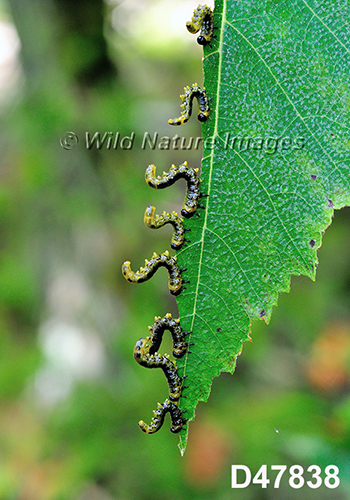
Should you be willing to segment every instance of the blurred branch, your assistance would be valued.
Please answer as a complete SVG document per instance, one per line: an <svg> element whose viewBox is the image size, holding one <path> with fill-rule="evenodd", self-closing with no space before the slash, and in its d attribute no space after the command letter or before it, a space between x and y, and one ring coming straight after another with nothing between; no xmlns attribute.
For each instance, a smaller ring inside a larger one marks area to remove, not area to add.
<svg viewBox="0 0 350 500"><path fill-rule="evenodd" d="M50 79L56 78L57 71L67 74L68 78L82 87L97 85L100 80L107 81L115 75L115 68L108 54L107 45L104 35L104 2L100 0L90 1L78 0L73 3L67 0L32 0L28 2L24 0L8 0L22 46L21 56L24 70L29 88L35 90L48 84Z"/></svg>

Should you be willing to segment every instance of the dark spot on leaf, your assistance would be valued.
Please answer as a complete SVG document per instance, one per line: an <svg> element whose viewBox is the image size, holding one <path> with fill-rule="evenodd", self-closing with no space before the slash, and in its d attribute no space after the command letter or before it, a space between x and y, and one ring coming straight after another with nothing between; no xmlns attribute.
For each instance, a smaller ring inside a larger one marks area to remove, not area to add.
<svg viewBox="0 0 350 500"><path fill-rule="evenodd" d="M217 330L215 330L219 333L223 331L222 330L221 328L217 328Z"/></svg>
<svg viewBox="0 0 350 500"><path fill-rule="evenodd" d="M333 136L334 138L334 134L333 133L330 134L332 138Z"/></svg>
<svg viewBox="0 0 350 500"><path fill-rule="evenodd" d="M266 312L264 308L259 314L259 317L262 317L266 315Z"/></svg>
<svg viewBox="0 0 350 500"><path fill-rule="evenodd" d="M312 249L315 245L315 240L311 239L309 243L309 244Z"/></svg>
<svg viewBox="0 0 350 500"><path fill-rule="evenodd" d="M317 179L317 175L312 174L311 177L312 180L316 180Z"/></svg>
<svg viewBox="0 0 350 500"><path fill-rule="evenodd" d="M334 204L333 204L332 200L328 199L328 205L330 208L334 208Z"/></svg>

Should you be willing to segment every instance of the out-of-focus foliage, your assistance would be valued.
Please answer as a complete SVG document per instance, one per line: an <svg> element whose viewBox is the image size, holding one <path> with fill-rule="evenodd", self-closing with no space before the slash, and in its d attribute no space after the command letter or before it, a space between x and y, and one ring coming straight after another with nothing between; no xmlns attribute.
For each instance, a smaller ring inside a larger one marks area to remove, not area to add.
<svg viewBox="0 0 350 500"><path fill-rule="evenodd" d="M157 370L145 370L133 361L132 351L136 340L146 334L155 314L177 313L174 300L169 295L163 270L142 286L132 286L123 279L119 266L128 258L137 266L154 251L161 252L169 247L170 228L149 232L142 220L145 207L153 203L159 211L178 209L183 198L184 184L159 193L149 189L142 178L149 162L163 169L186 160L199 167L201 151L141 149L143 133L175 136L166 120L178 111L178 96L184 85L200 80L201 49L184 28L195 6L189 2L74 2L44 0L1 2L0 37L6 29L12 42L6 61L7 79L1 88L0 253L0 498L30 500L209 499L230 499L230 464L241 463L256 469L263 463L337 464L342 470L342 488L338 490L302 491L302 498L349 498L347 475L350 449L349 348L350 314L349 210L337 212L319 253L320 264L316 284L306 279L294 280L291 294L282 297L269 327L260 322L253 325L254 342L244 346L245 353L238 361L235 377L224 375L214 382L210 403L198 407L196 420L192 425L185 459L181 459L177 446L178 438L168 431L168 421L157 435L145 436L137 427L138 419L150 420L157 401L164 401L167 390L165 379ZM98 132L136 133L133 150L85 149L85 132ZM254 487L233 493L236 499L274 499L273 492ZM60 139L68 130L76 133L80 141L71 151L60 147ZM177 134L188 137L200 135L200 125L193 120ZM280 498L297 498L285 483ZM167 38L151 44L165 28ZM181 29L165 23L179 18ZM158 12L160 20L147 14Z"/></svg>

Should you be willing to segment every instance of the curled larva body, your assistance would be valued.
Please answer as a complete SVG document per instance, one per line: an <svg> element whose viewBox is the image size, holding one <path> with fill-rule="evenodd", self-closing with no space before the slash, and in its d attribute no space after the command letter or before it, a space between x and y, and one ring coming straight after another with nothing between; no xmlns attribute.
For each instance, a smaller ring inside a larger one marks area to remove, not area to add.
<svg viewBox="0 0 350 500"><path fill-rule="evenodd" d="M162 427L166 413L170 412L171 422L171 426L170 428L171 432L176 433L180 432L188 420L182 417L182 415L184 412L179 409L177 405L173 403L166 399L163 404L159 403L157 404L157 408L153 411L154 415L150 425L147 425L144 421L140 420L138 424L142 431L148 434L151 434L156 432Z"/></svg>
<svg viewBox="0 0 350 500"><path fill-rule="evenodd" d="M162 355L156 352L153 354L149 354L150 347L149 338L146 339L140 338L135 345L134 350L134 358L140 365L149 368L161 368L165 375L169 386L169 400L176 401L181 397L182 382L182 378L178 376L177 370L174 362L172 362L167 354Z"/></svg>
<svg viewBox="0 0 350 500"><path fill-rule="evenodd" d="M197 83L195 83L191 86L184 87L184 94L180 95L182 102L181 106L183 110L181 114L178 118L173 119L169 119L168 122L171 125L181 125L185 123L189 120L192 113L193 99L197 97L198 107L198 114L197 116L199 121L203 122L207 120L210 112L209 101L208 97L204 88L199 87Z"/></svg>
<svg viewBox="0 0 350 500"><path fill-rule="evenodd" d="M173 344L173 356L177 358L183 357L189 344L185 340L186 336L191 332L184 332L181 327L179 319L174 319L170 313L168 313L163 317L155 317L155 321L153 325L148 327L150 332L150 336L147 339L149 343L149 353L154 354L160 347L165 330L169 330L172 336Z"/></svg>
<svg viewBox="0 0 350 500"><path fill-rule="evenodd" d="M160 215L155 214L155 207L150 205L146 208L144 216L144 222L146 226L152 229L157 229L162 227L167 224L171 224L174 229L172 238L171 243L171 249L179 250L183 244L185 240L184 236L185 232L182 218L174 211L170 213L164 212Z"/></svg>
<svg viewBox="0 0 350 500"><path fill-rule="evenodd" d="M122 272L126 280L132 283L141 283L146 281L151 278L160 267L165 267L168 272L168 287L171 294L178 295L181 291L183 283L181 272L177 263L176 256L172 257L170 256L168 250L159 255L154 252L151 259L145 261L145 266L136 272L132 271L130 265L131 265L130 261L125 261L122 266Z"/></svg>
<svg viewBox="0 0 350 500"><path fill-rule="evenodd" d="M175 183L178 179L183 178L187 181L187 190L181 213L182 216L189 218L193 216L197 209L199 200L201 196L200 189L200 180L198 176L198 169L196 169L189 167L186 161L179 166L172 165L168 172L163 172L162 176L156 176L156 165L149 165L145 174L145 180L150 187L157 189L163 189Z"/></svg>
<svg viewBox="0 0 350 500"><path fill-rule="evenodd" d="M197 33L201 29L200 34L197 39L198 44L203 45L203 46L208 45L213 37L214 26L213 21L213 14L210 7L206 5L199 5L194 11L191 21L187 22L186 25L188 31L193 34Z"/></svg>

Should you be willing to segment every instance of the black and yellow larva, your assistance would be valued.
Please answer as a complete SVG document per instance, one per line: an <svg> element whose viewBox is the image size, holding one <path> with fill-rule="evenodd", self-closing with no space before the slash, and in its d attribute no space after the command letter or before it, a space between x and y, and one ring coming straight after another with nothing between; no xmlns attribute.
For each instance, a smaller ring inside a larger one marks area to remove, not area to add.
<svg viewBox="0 0 350 500"><path fill-rule="evenodd" d="M197 43L204 46L210 44L211 39L214 38L213 32L215 28L213 24L213 14L211 8L206 5L199 5L195 10L191 21L186 23L187 30L192 34L196 33L200 30L200 34L197 38Z"/></svg>
<svg viewBox="0 0 350 500"><path fill-rule="evenodd" d="M188 345L193 345L184 341L189 332L183 332L180 323L179 319L173 319L171 314L167 313L164 317L155 317L155 321L153 325L148 327L151 334L145 339L140 338L137 342L134 348L134 358L140 365L149 368L161 368L166 376L169 388L169 398L162 404L158 403L157 409L154 411L154 415L150 427L142 421L138 422L140 427L145 433L155 433L162 427L165 414L170 411L172 424L171 431L175 433L179 432L183 427L187 420L182 418L182 412L174 403L180 399L182 391L186 386L182 386L182 382L185 377L179 377L177 371L175 363L170 360L167 354L161 355L156 351L159 349L163 336L165 330L170 330L173 341L173 353L174 357L180 358L186 353Z"/></svg>
<svg viewBox="0 0 350 500"><path fill-rule="evenodd" d="M186 352L189 343L185 342L186 336L192 332L184 332L181 327L179 319L173 319L171 314L167 313L164 317L156 317L153 325L148 327L150 332L150 336L147 339L150 345L149 350L149 354L154 354L160 347L165 330L169 330L172 336L173 344L173 356L177 358L183 357Z"/></svg>
<svg viewBox="0 0 350 500"><path fill-rule="evenodd" d="M168 287L171 294L176 295L180 294L184 281L182 278L181 273L185 270L180 270L177 261L176 256L172 257L170 256L168 251L166 251L160 255L154 252L150 260L145 259L145 266L140 268L140 270L133 272L130 266L130 261L125 261L122 266L122 272L126 280L132 283L141 283L146 281L151 278L160 267L164 267L167 269L169 278L168 281Z"/></svg>
<svg viewBox="0 0 350 500"><path fill-rule="evenodd" d="M191 86L184 87L184 94L180 95L182 102L181 106L183 110L181 114L178 118L173 119L169 119L168 122L171 125L180 125L184 124L189 120L192 113L193 99L197 97L198 107L198 113L197 117L199 121L203 122L207 120L209 116L210 110L209 101L208 97L204 88L199 87L197 83L195 83Z"/></svg>
<svg viewBox="0 0 350 500"><path fill-rule="evenodd" d="M182 378L178 376L177 370L174 362L171 361L168 354L161 355L157 352L150 354L150 343L148 339L140 338L136 343L134 349L134 359L142 366L149 368L161 368L166 377L169 388L169 399L172 401L178 401L181 395L182 385Z"/></svg>
<svg viewBox="0 0 350 500"><path fill-rule="evenodd" d="M189 167L186 161L179 166L172 165L168 172L163 172L162 176L156 176L156 166L152 164L146 169L145 178L146 181L149 186L156 189L163 189L175 183L178 179L183 178L187 181L187 190L184 202L181 211L181 215L187 218L192 217L196 211L198 207L203 208L202 206L198 204L199 198L203 196L200 192L200 180L198 176L198 169L196 169Z"/></svg>
<svg viewBox="0 0 350 500"><path fill-rule="evenodd" d="M171 420L171 424L170 431L174 433L179 433L186 423L188 419L183 418L183 414L185 411L180 410L177 405L173 403L166 399L163 404L159 403L157 405L157 409L153 411L154 415L150 425L147 425L144 421L140 420L138 424L142 431L148 434L151 434L156 432L162 427L166 413L170 413Z"/></svg>
<svg viewBox="0 0 350 500"><path fill-rule="evenodd" d="M182 391L186 386L181 385L185 377L179 377L176 366L176 362L171 361L168 354L161 355L157 352L161 344L165 330L169 330L173 340L173 354L175 358L181 358L185 354L190 343L185 341L186 337L190 332L183 332L178 319L173 319L169 312L164 318L156 317L153 325L149 327L150 335L145 339L140 337L134 348L134 358L142 366L149 368L161 368L166 377L169 388L169 398L162 404L158 403L150 425L141 420L138 425L146 433L151 434L156 432L162 427L166 413L170 412L171 422L171 432L176 433L181 431L188 419L183 418L183 413L176 404L180 399ZM187 190L181 213L183 217L191 218L198 208L204 208L199 202L199 198L206 195L200 194L200 180L198 176L198 169L189 168L186 161L179 166L172 165L169 172L163 172L162 176L156 176L156 165L150 165L146 170L145 178L148 185L154 188L160 189L171 185L181 178L187 180ZM132 272L129 260L122 264L123 275L131 283L141 283L152 277L159 267L166 267L169 276L168 285L170 292L174 295L179 295L185 282L180 274L186 269L179 269L176 257L170 257L169 252L167 251L160 255L153 253L151 260L145 260L145 266L136 272ZM172 248L179 249L185 240L183 221L176 212L168 213L164 212L161 216L155 214L155 207L149 204L144 215L144 221L147 226L153 229L161 227L168 223L173 224L174 230L171 244ZM199 113L198 117L203 121L208 118L209 110L208 100L205 93L196 84L191 88L185 88L185 96L182 96L184 110L178 124L185 123L191 114L193 98L197 97L200 110L204 111L207 115ZM186 120L186 111L189 116Z"/></svg>
<svg viewBox="0 0 350 500"><path fill-rule="evenodd" d="M145 211L144 218L144 222L146 226L152 229L157 229L167 224L171 224L174 228L173 235L171 241L171 248L178 250L180 249L185 241L187 241L184 236L186 230L183 225L183 219L174 211L170 213L164 212L160 215L155 214L155 206L149 205Z"/></svg>

